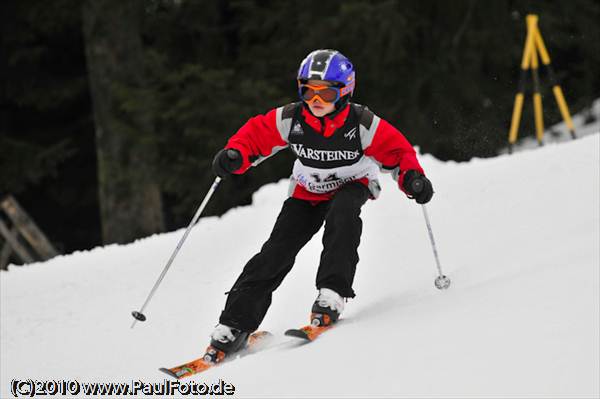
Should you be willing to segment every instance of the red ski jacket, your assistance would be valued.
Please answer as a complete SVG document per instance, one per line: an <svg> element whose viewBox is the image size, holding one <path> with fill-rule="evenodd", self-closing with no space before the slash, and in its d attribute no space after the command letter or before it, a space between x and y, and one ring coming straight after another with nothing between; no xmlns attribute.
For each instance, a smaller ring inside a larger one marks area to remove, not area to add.
<svg viewBox="0 0 600 399"><path fill-rule="evenodd" d="M363 106L350 103L333 117L317 118L300 103L292 103L251 118L230 138L225 148L238 150L242 154L243 164L234 174L242 174L255 164L283 149L290 147L297 157L291 180L290 195L295 198L316 202L331 199L336 190L342 185L351 181L358 181L366 185L370 190L373 198L377 197L380 189L377 178L379 171L390 172L403 192L402 181L407 170L415 170L424 174L412 146L398 130Z"/></svg>

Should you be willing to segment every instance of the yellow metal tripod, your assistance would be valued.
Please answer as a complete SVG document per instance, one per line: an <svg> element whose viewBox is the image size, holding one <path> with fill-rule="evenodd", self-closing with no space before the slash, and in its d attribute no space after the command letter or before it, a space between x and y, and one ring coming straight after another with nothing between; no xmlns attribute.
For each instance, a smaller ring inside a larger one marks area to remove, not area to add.
<svg viewBox="0 0 600 399"><path fill-rule="evenodd" d="M538 70L539 65L538 54L543 64L547 67L549 77L554 95L563 119L570 132L572 139L576 138L575 132L570 113L561 88L557 81L553 70L550 64L550 58L538 27L538 15L530 14L526 16L527 30L527 35L522 58L518 92L515 98L509 135L509 153L512 153L512 147L516 143L523 105L526 75L526 70L531 69L533 77L533 99L536 133L537 140L540 146L543 144L543 139L544 127L542 105L542 98L540 92L540 86Z"/></svg>

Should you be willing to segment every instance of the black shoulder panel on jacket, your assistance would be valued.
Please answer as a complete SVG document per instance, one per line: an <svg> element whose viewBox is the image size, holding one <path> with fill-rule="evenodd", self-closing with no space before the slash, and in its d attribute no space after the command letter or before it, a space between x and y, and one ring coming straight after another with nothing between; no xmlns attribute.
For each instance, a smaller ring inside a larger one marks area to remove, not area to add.
<svg viewBox="0 0 600 399"><path fill-rule="evenodd" d="M296 109L300 103L298 102L294 102L283 106L282 115L282 119L288 119L293 117L296 110Z"/></svg>
<svg viewBox="0 0 600 399"><path fill-rule="evenodd" d="M359 123L364 126L367 130L369 130L373 121L374 115L374 113L367 108L369 107L354 103L352 104L354 107L356 112L360 117Z"/></svg>

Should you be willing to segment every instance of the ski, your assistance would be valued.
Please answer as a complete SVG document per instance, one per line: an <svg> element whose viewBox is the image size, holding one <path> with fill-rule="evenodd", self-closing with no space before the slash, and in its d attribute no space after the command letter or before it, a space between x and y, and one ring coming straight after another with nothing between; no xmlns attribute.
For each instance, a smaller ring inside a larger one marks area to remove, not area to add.
<svg viewBox="0 0 600 399"><path fill-rule="evenodd" d="M334 324L325 326L321 326L307 325L301 328L297 329L288 329L285 333L285 335L305 340L309 342L313 341L326 331L334 327Z"/></svg>
<svg viewBox="0 0 600 399"><path fill-rule="evenodd" d="M209 369L220 365L224 362L230 361L236 358L245 356L249 354L255 353L265 348L267 343L273 336L269 331L258 331L253 333L249 336L247 345L242 351L235 353L231 359L225 358L223 353L220 352L221 356L218 356L219 361L215 362L206 360L207 355L178 366L170 368L159 368L159 370L174 378L179 380L205 371Z"/></svg>

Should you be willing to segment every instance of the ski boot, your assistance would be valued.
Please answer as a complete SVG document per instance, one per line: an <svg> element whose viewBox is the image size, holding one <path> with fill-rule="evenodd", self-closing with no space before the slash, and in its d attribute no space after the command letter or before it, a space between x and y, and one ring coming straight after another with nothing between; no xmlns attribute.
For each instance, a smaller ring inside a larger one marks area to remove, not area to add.
<svg viewBox="0 0 600 399"><path fill-rule="evenodd" d="M211 342L207 349L203 358L206 361L214 364L222 362L226 358L245 348L249 337L249 333L224 325L218 324L211 335Z"/></svg>
<svg viewBox="0 0 600 399"><path fill-rule="evenodd" d="M323 327L331 325L338 321L340 315L343 311L344 307L344 298L343 298L333 290L326 288L321 288L311 310L311 325L318 327Z"/></svg>

